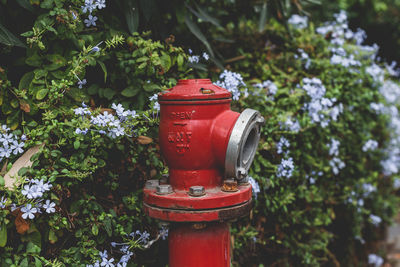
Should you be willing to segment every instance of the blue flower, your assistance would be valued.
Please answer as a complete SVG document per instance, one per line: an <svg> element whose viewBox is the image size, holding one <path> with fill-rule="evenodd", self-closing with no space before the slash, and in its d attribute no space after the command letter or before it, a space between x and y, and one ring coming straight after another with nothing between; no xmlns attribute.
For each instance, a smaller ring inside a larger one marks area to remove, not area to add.
<svg viewBox="0 0 400 267"><path fill-rule="evenodd" d="M194 56L190 56L188 59L190 63L199 63L200 57L196 55L192 55Z"/></svg>
<svg viewBox="0 0 400 267"><path fill-rule="evenodd" d="M290 147L290 143L289 142L285 137L281 137L277 145L277 153L280 154L284 153L286 154L288 153L287 149Z"/></svg>
<svg viewBox="0 0 400 267"><path fill-rule="evenodd" d="M378 142L374 140L371 139L369 140L363 145L362 150L364 152L372 150L376 150L378 147Z"/></svg>
<svg viewBox="0 0 400 267"><path fill-rule="evenodd" d="M25 219L30 218L28 219L32 219L36 216L34 214L38 212L38 209L31 206L33 205L29 204L25 204L27 205L23 207L22 206L21 211L23 214L22 213L22 218Z"/></svg>
<svg viewBox="0 0 400 267"><path fill-rule="evenodd" d="M102 262L101 262L100 266L108 267L112 267L116 266L111 262L114 262L114 258L106 259L108 258L102 258Z"/></svg>
<svg viewBox="0 0 400 267"><path fill-rule="evenodd" d="M50 202L50 200L46 200L46 201L45 205L44 203L42 207L45 209L47 213L54 213L55 211L55 204L54 202Z"/></svg>
<svg viewBox="0 0 400 267"><path fill-rule="evenodd" d="M373 267L378 267L382 266L382 265L384 262L383 258L375 254L369 254L368 257L368 264L375 266Z"/></svg>
<svg viewBox="0 0 400 267"><path fill-rule="evenodd" d="M277 169L277 176L280 177L285 177L290 178L292 175L294 169L294 165L293 160L290 156L288 159L283 158L280 164Z"/></svg>
<svg viewBox="0 0 400 267"><path fill-rule="evenodd" d="M296 28L298 29L302 29L306 28L308 23L308 19L307 17L303 17L296 14L294 14L289 18L288 23L292 25Z"/></svg>
<svg viewBox="0 0 400 267"><path fill-rule="evenodd" d="M7 197L6 199L3 195L2 198L0 200L0 208L4 209L6 206L5 205L7 201Z"/></svg>
<svg viewBox="0 0 400 267"><path fill-rule="evenodd" d="M233 72L226 70L225 70L220 74L219 79L220 80L214 83L214 84L218 86L222 87L226 89L230 92L232 93L232 99L235 100L239 100L239 98L241 94L239 90L240 86L246 86L246 85L243 80L243 77L238 73Z"/></svg>
<svg viewBox="0 0 400 267"><path fill-rule="evenodd" d="M209 55L205 52L203 52L202 57L207 61L209 59Z"/></svg>
<svg viewBox="0 0 400 267"><path fill-rule="evenodd" d="M260 191L260 188L258 183L253 177L249 176L248 179L249 177L249 183L251 184L252 188L252 192L255 197L255 199L257 199L257 195Z"/></svg>
<svg viewBox="0 0 400 267"><path fill-rule="evenodd" d="M93 25L94 26L96 26L96 20L99 19L95 16L89 15L87 20L86 18L84 21L84 22L86 25L86 27L89 27Z"/></svg>
<svg viewBox="0 0 400 267"><path fill-rule="evenodd" d="M378 226L382 221L382 219L378 216L372 214L371 213L369 217L370 219L372 224L376 226Z"/></svg>
<svg viewBox="0 0 400 267"><path fill-rule="evenodd" d="M24 142L18 143L18 141L13 141L13 143L10 148L11 149L13 150L13 154L16 155L19 153L23 153L23 148L25 144Z"/></svg>
<svg viewBox="0 0 400 267"><path fill-rule="evenodd" d="M79 80L78 83L77 82L79 88L81 89L83 85L85 85L87 83L86 79L82 79L84 80Z"/></svg>
<svg viewBox="0 0 400 267"><path fill-rule="evenodd" d="M106 7L105 0L96 0L96 3L95 3L98 9L101 9Z"/></svg>
<svg viewBox="0 0 400 267"><path fill-rule="evenodd" d="M81 6L82 12L85 13L88 11L90 14L95 8L96 10L97 4L98 3L94 3L94 0L85 0L85 6Z"/></svg>

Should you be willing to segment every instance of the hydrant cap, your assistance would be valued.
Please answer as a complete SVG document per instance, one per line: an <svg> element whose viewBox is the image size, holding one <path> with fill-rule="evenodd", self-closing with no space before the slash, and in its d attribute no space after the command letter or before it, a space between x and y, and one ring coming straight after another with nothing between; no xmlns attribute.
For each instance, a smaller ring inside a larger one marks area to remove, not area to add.
<svg viewBox="0 0 400 267"><path fill-rule="evenodd" d="M204 100L223 99L227 99L231 98L231 93L227 90L213 84L210 79L188 79L186 80L179 80L177 85L159 96L159 100L162 101L187 100Z"/></svg>

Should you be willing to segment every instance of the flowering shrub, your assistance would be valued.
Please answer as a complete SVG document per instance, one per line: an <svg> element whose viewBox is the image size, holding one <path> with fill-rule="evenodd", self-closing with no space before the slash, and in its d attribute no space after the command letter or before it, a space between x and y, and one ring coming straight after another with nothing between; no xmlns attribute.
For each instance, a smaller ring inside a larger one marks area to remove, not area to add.
<svg viewBox="0 0 400 267"><path fill-rule="evenodd" d="M382 264L384 255L377 245L380 235L396 213L400 144L400 116L396 106L400 89L393 77L399 74L394 65L386 65L375 57L378 47L362 45L367 34L360 29L350 30L345 12L338 13L332 21L316 27L303 16L295 15L288 20L289 29L272 18L263 26L239 16L237 23L232 23L223 15L220 21L213 20L200 8L203 20L217 26L208 28L208 33L221 42L214 46L222 56L241 55L227 60L222 69L218 60L198 28L186 18L181 18L202 42L189 41L192 50L174 45L174 35L157 42L149 38L158 34L149 32L137 33L137 9L126 1L84 0L79 1L48 0L38 3L34 1L16 10L23 15L30 14L32 21L19 30L27 42L0 50L0 226L0 266L11 266L143 266L162 266L167 264L166 241L169 226L142 216L141 190L146 179L158 179L168 171L159 153L157 138L159 115L158 93L175 85L179 78L212 78L214 83L229 90L233 96L233 108L239 110L249 107L260 111L266 119L258 152L250 173L255 206L251 215L232 224L234 254L232 259L235 266L261 265L317 266L331 263L349 265L354 261L378 265ZM150 24L153 18L143 5L139 7ZM4 5L2 0L0 7L9 11L12 20L14 5ZM220 8L219 3L203 1L213 10ZM7 62L12 51L16 66ZM186 32L178 25L179 32Z"/></svg>

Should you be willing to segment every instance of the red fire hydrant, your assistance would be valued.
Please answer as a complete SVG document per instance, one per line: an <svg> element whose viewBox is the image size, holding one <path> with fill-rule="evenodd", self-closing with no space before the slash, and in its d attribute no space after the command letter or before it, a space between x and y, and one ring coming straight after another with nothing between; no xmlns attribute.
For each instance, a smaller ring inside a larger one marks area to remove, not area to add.
<svg viewBox="0 0 400 267"><path fill-rule="evenodd" d="M265 119L255 110L247 109L240 114L230 109L231 95L227 90L212 84L209 79L191 79L189 80L180 80L176 86L159 95L160 117L159 139L161 151L169 167L169 177L165 180L147 180L144 190L144 210L150 217L174 223L170 226L169 239L169 267L178 267L211 266L215 267L230 266L230 232L226 221L246 215L250 211L252 191L251 186L247 181L247 173L254 158L260 137L260 128Z"/></svg>

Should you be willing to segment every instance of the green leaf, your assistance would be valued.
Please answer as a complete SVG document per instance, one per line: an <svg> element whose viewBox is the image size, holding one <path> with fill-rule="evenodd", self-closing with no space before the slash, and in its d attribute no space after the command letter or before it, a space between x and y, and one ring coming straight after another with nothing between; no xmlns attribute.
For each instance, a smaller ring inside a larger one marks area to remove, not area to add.
<svg viewBox="0 0 400 267"><path fill-rule="evenodd" d="M171 59L169 55L165 53L162 53L162 55L160 59L161 59L162 65L164 69L164 72L166 72L170 69L171 65L172 64Z"/></svg>
<svg viewBox="0 0 400 267"><path fill-rule="evenodd" d="M122 95L126 97L132 97L136 95L139 91L139 89L138 88L128 87L122 91L121 94Z"/></svg>
<svg viewBox="0 0 400 267"><path fill-rule="evenodd" d="M9 46L16 46L24 48L26 47L18 38L9 31L1 24L0 25L0 43L2 43Z"/></svg>
<svg viewBox="0 0 400 267"><path fill-rule="evenodd" d="M74 147L76 150L79 149L80 145L80 141L78 140L76 140L73 145L74 145Z"/></svg>
<svg viewBox="0 0 400 267"><path fill-rule="evenodd" d="M191 19L187 14L185 17L185 22L191 32L205 45L208 51L213 58L214 56L214 54L212 50L210 45L205 37L199 28Z"/></svg>
<svg viewBox="0 0 400 267"><path fill-rule="evenodd" d="M107 76L107 70L105 64L101 61L97 61L98 65L99 64L103 71L104 75L104 82L106 82Z"/></svg>
<svg viewBox="0 0 400 267"><path fill-rule="evenodd" d="M155 91L160 88L157 84L149 83L144 83L143 88L146 92L151 92Z"/></svg>
<svg viewBox="0 0 400 267"><path fill-rule="evenodd" d="M6 245L7 241L7 231L6 224L3 222L0 226L0 247L4 247Z"/></svg>
<svg viewBox="0 0 400 267"><path fill-rule="evenodd" d="M42 263L41 263L40 259L39 259L35 257L35 267L42 267Z"/></svg>
<svg viewBox="0 0 400 267"><path fill-rule="evenodd" d="M105 88L103 91L103 96L109 100L111 100L114 96L116 93L113 89L109 88Z"/></svg>
<svg viewBox="0 0 400 267"><path fill-rule="evenodd" d="M95 224L93 224L91 230L93 234L93 235L97 236L99 231L98 226Z"/></svg>
<svg viewBox="0 0 400 267"><path fill-rule="evenodd" d="M66 65L67 64L67 60L65 58L58 54L53 54L51 55L47 55L46 58L48 60L53 64L46 65L45 68L45 69L50 70L55 70Z"/></svg>
<svg viewBox="0 0 400 267"><path fill-rule="evenodd" d="M28 263L28 258L24 258L19 264L18 266L21 267L28 267L29 266Z"/></svg>
<svg viewBox="0 0 400 267"><path fill-rule="evenodd" d="M19 83L18 89L19 88L20 90L24 89L28 89L29 88L32 81L34 77L34 72L26 72L22 77Z"/></svg>
<svg viewBox="0 0 400 267"><path fill-rule="evenodd" d="M31 66L38 67L41 65L42 61L41 57L36 53L35 53L30 57L25 60L25 62L26 64Z"/></svg>
<svg viewBox="0 0 400 267"><path fill-rule="evenodd" d="M112 230L111 219L108 217L107 216L104 220L104 227L109 237L113 236L112 235Z"/></svg>
<svg viewBox="0 0 400 267"><path fill-rule="evenodd" d="M51 244L53 244L57 242L58 240L58 238L53 230L51 230L50 229L48 238Z"/></svg>
<svg viewBox="0 0 400 267"><path fill-rule="evenodd" d="M47 70L40 69L36 69L35 71L34 69L35 79L39 79L43 77L47 76L48 72Z"/></svg>
<svg viewBox="0 0 400 267"><path fill-rule="evenodd" d="M129 31L132 34L137 31L139 24L139 10L136 1L126 1L127 6L125 8L124 12Z"/></svg>
<svg viewBox="0 0 400 267"><path fill-rule="evenodd" d="M264 29L266 23L267 15L267 2L265 2L262 6L259 22L258 29L259 32L262 32Z"/></svg>
<svg viewBox="0 0 400 267"><path fill-rule="evenodd" d="M197 10L197 11L187 4L186 5L187 8L196 16L200 19L204 21L209 22L213 24L217 27L222 27L217 19L208 14L207 12L195 3Z"/></svg>
<svg viewBox="0 0 400 267"><path fill-rule="evenodd" d="M41 249L40 247L36 245L32 242L28 242L26 250L27 253L37 254L40 253Z"/></svg>
<svg viewBox="0 0 400 267"><path fill-rule="evenodd" d="M42 90L41 88L38 92L37 90L36 97L37 98L35 99L40 100L44 99L49 91L48 89L44 88Z"/></svg>

